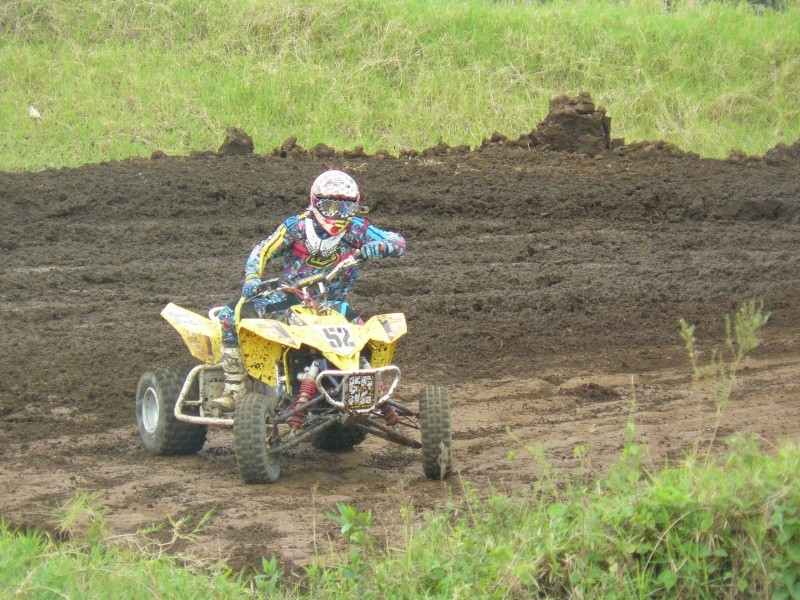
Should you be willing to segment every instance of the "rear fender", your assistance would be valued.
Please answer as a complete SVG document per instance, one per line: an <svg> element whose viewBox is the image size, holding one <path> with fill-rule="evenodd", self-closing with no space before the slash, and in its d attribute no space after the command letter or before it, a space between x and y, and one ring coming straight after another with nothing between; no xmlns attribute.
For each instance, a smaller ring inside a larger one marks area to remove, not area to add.
<svg viewBox="0 0 800 600"><path fill-rule="evenodd" d="M210 364L215 364L221 361L221 326L218 321L209 319L174 304L170 303L162 310L161 315L172 327L176 329L183 339L191 354L200 361Z"/></svg>

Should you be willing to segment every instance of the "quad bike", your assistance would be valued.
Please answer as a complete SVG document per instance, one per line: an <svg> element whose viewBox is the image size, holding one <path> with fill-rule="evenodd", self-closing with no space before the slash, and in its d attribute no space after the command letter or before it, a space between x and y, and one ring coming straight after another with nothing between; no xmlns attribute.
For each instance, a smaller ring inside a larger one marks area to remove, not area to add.
<svg viewBox="0 0 800 600"><path fill-rule="evenodd" d="M448 390L438 386L428 386L420 396L418 413L393 398L400 379L400 369L391 363L397 342L406 332L405 316L400 313L377 315L360 325L348 321L325 296L326 285L359 260L350 257L328 272L310 277L293 286L270 280L258 295L266 297L278 290L294 295L299 303L286 310L280 318L242 318L238 325L239 342L246 373L241 396L232 413L225 413L211 404L223 391L224 375L221 362L221 326L216 316L219 308L210 309L209 319L171 303L162 310L162 316L179 332L192 355L202 363L190 369L164 369L145 372L139 380L136 395L136 416L140 436L146 449L154 455L175 455L196 453L204 446L208 427L232 427L237 464L247 483L270 483L279 479L282 453L305 442L321 450L335 451L351 449L370 435L421 450L423 470L428 479L444 479L451 471L451 434ZM408 435L408 430L418 430L420 440Z"/></svg>

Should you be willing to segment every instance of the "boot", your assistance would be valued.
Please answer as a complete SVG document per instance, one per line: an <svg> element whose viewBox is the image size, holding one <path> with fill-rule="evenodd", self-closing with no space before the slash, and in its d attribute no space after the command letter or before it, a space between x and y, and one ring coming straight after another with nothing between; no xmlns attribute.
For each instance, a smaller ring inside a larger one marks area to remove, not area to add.
<svg viewBox="0 0 800 600"><path fill-rule="evenodd" d="M229 348L223 346L222 353L222 363L225 376L224 388L221 396L211 401L211 406L225 412L232 412L241 396L244 371L242 356L238 347Z"/></svg>

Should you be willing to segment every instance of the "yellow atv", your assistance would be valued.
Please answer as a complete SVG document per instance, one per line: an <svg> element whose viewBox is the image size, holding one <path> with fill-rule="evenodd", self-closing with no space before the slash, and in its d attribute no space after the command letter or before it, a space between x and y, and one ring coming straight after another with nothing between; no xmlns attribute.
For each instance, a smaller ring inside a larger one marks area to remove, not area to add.
<svg viewBox="0 0 800 600"><path fill-rule="evenodd" d="M221 326L216 317L219 308L210 310L207 318L170 303L162 311L162 316L179 332L192 355L202 363L190 369L164 369L145 372L139 380L136 395L136 415L140 436L147 451L158 456L197 453L205 443L208 426L233 427L235 455L243 478L247 483L270 483L279 479L282 453L305 442L325 451L347 450L361 443L369 434L406 446L421 449L424 474L431 479L442 479L451 472L451 432L448 390L438 386L428 386L420 396L418 413L392 398L400 379L400 369L392 363L397 341L407 332L405 317L401 312L374 316L361 325L350 322L325 299L326 284L359 261L350 257L329 272L308 278L291 287L272 279L270 288L261 293L266 296L277 290L296 296L299 302L279 318L242 319L238 325L240 347L245 366L244 390L232 413L223 413L211 403L221 394L225 380L221 362ZM410 429L419 430L419 440L406 434Z"/></svg>

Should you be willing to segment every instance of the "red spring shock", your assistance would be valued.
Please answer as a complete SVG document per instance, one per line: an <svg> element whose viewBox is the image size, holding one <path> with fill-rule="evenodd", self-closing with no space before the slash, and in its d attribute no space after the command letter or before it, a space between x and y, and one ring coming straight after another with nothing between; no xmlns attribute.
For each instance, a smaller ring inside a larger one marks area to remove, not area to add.
<svg viewBox="0 0 800 600"><path fill-rule="evenodd" d="M381 412L387 424L392 427L398 424L401 419L389 402L386 402L380 406Z"/></svg>
<svg viewBox="0 0 800 600"><path fill-rule="evenodd" d="M294 403L290 406L290 410L298 410L286 422L293 427L299 428L303 425L307 414L303 408L310 398L317 393L316 381L312 380L306 379L300 382L298 396Z"/></svg>

